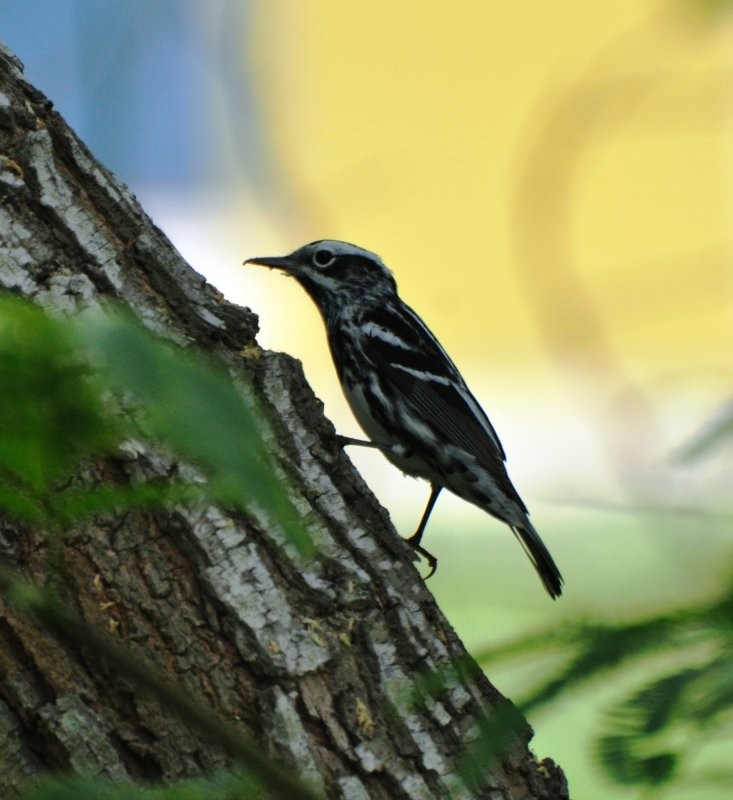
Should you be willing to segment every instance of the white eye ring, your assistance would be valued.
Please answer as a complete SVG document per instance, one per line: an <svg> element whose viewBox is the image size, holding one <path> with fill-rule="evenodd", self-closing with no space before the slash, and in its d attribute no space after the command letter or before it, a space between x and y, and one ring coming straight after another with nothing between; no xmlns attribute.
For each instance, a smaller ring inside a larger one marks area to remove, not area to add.
<svg viewBox="0 0 733 800"><path fill-rule="evenodd" d="M332 251L322 247L314 252L312 259L314 265L320 267L327 267L334 261L335 257Z"/></svg>

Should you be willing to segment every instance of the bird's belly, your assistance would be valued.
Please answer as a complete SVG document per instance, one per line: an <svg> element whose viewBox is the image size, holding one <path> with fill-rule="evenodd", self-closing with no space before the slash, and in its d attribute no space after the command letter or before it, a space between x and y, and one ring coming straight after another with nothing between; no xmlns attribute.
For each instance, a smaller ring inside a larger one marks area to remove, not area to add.
<svg viewBox="0 0 733 800"><path fill-rule="evenodd" d="M348 403L355 417L370 440L380 446L385 457L405 474L438 483L443 483L441 474L435 470L429 461L404 443L398 440L392 432L379 421L372 411L373 405L365 397L363 385L351 386L344 384L343 389Z"/></svg>

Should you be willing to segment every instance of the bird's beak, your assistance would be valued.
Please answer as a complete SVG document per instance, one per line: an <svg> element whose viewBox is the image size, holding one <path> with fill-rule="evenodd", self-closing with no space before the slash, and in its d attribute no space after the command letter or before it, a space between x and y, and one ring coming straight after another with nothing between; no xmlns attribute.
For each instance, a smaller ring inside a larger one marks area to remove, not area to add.
<svg viewBox="0 0 733 800"><path fill-rule="evenodd" d="M282 270L289 273L295 272L299 265L298 261L289 256L282 257L258 257L247 259L244 263L244 265L250 264L259 265Z"/></svg>

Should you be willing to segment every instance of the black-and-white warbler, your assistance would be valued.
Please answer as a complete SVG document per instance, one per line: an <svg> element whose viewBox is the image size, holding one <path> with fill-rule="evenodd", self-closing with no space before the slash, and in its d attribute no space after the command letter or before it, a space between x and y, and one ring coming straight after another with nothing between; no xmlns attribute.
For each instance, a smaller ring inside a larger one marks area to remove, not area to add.
<svg viewBox="0 0 733 800"><path fill-rule="evenodd" d="M392 274L377 255L349 243L324 239L304 246L285 257L257 257L244 262L279 269L296 278L318 306L326 326L331 352L343 389L352 410L371 442L342 438L343 443L373 445L406 474L429 480L432 491L416 532L407 541L428 560L431 576L438 560L419 544L430 514L443 486L509 525L524 548L553 599L561 594L562 576L529 519L527 509L506 473L504 450L490 422L450 358L422 320L399 298Z"/></svg>

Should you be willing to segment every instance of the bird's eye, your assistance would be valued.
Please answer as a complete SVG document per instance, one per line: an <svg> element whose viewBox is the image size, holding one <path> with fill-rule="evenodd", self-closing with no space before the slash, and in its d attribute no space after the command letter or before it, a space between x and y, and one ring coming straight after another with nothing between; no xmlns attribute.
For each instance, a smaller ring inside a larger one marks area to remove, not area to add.
<svg viewBox="0 0 733 800"><path fill-rule="evenodd" d="M330 265L334 259L334 255L332 251L324 248L316 251L313 255L313 264L320 267L326 267Z"/></svg>

